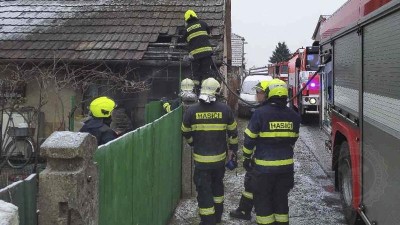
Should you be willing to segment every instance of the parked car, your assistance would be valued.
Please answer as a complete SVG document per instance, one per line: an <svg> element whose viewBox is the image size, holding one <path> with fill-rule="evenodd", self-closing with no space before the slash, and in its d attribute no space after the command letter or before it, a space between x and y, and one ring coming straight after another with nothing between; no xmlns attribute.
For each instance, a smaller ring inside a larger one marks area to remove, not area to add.
<svg viewBox="0 0 400 225"><path fill-rule="evenodd" d="M243 82L240 91L240 98L253 105L258 105L257 101L256 100L256 91L254 87L258 84L258 82L265 80L273 80L272 76L262 75L252 75L246 77ZM239 117L243 117L250 116L255 109L255 107L251 106L250 106L241 100L239 98L238 107L238 115Z"/></svg>

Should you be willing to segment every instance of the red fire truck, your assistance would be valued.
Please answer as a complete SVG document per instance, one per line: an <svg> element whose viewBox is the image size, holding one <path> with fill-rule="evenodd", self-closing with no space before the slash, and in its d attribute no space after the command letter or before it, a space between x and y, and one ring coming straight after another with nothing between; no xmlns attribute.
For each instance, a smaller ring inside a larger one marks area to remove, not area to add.
<svg viewBox="0 0 400 225"><path fill-rule="evenodd" d="M289 97L291 98L297 94L301 88L303 88L306 84L312 77L319 67L319 46L310 46L312 47L301 48L296 51L292 56L288 63L289 71L288 83L289 87ZM319 75L316 75L309 84L300 94L298 97L294 98L292 102L290 102L291 107L300 112L303 117L310 114L319 114L319 102L320 88Z"/></svg>
<svg viewBox="0 0 400 225"><path fill-rule="evenodd" d="M268 72L273 78L277 78L282 80L286 82L287 82L288 78L288 62L278 62L280 63L269 64L268 67Z"/></svg>
<svg viewBox="0 0 400 225"><path fill-rule="evenodd" d="M350 0L321 25L320 34L322 38L320 45L321 62L326 62L321 73L321 125L330 135L330 140L326 143L333 153L332 168L335 172L335 179L336 189L341 192L346 217L350 225L364 222L365 224L390 225L400 224L400 86L400 0Z"/></svg>

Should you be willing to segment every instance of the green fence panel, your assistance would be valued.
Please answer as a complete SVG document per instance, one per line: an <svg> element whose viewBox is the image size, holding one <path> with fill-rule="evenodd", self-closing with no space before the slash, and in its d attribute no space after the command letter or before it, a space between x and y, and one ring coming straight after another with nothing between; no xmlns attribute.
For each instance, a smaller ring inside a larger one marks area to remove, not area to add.
<svg viewBox="0 0 400 225"><path fill-rule="evenodd" d="M158 211L154 211L154 217L159 219L157 220L162 222L156 224L166 224L173 211L171 211L179 200L181 188L177 188L177 184L181 185L181 151L182 147L180 127L181 125L181 114L176 113L167 120L157 120L152 124L153 132L155 136L154 142L157 156L155 157L154 166L158 178L155 182L154 199L154 203L159 205ZM179 137L177 138L158 138L160 137Z"/></svg>
<svg viewBox="0 0 400 225"><path fill-rule="evenodd" d="M11 203L17 206L19 215L20 225L37 225L37 216L36 212L37 206L36 207L37 197L37 174L33 174L24 180L16 182L0 190L0 199L7 202Z"/></svg>
<svg viewBox="0 0 400 225"><path fill-rule="evenodd" d="M135 130L114 141L100 147L95 154L95 159L99 166L99 216L99 225L105 225L113 224L124 225L165 225L171 216L179 200L181 191L181 156L182 146L180 129L182 116L182 110L181 107L165 115L151 123Z"/></svg>
<svg viewBox="0 0 400 225"><path fill-rule="evenodd" d="M161 116L165 114L165 113L162 107L162 103L159 101L154 101L147 104L146 103L145 110L145 120L146 124L149 123L150 123L161 117Z"/></svg>

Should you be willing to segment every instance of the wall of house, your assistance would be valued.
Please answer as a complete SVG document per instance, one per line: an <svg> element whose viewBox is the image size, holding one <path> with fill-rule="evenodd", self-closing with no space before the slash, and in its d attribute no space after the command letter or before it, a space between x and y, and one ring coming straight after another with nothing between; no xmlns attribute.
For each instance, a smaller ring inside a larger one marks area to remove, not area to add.
<svg viewBox="0 0 400 225"><path fill-rule="evenodd" d="M71 104L71 97L75 96L76 102L80 102L81 96L80 92L67 87L57 94L53 84L49 84L48 87L44 87L42 90L45 102L41 109L39 125L40 123L39 129L37 119L32 118L33 122L32 124L36 129L36 133L39 133L39 138L44 138L50 135L54 130L67 130L69 125L68 116L69 113L73 107ZM25 91L25 96L19 106L19 111L23 107L32 107L37 110L39 105L40 93L41 92L38 84L35 80L31 80L26 84ZM6 79L11 72L7 70L1 70L0 75L0 79ZM6 124L8 120L8 116L7 113L3 113L4 123ZM80 114L81 108L77 107L76 114ZM78 120L81 118L76 118L75 125L79 126ZM20 121L14 121L20 123L24 120L22 116ZM14 124L14 126L18 126L18 124ZM24 116L29 115L24 113ZM12 117L15 118L16 114ZM2 130L5 130L4 126Z"/></svg>
<svg viewBox="0 0 400 225"><path fill-rule="evenodd" d="M191 78L192 73L189 63L183 63L181 67L178 62L173 62L167 65L156 62L147 64L144 66L138 66L136 80L139 76L141 80L148 80L151 89L135 93L128 94L124 93L106 93L111 97L116 100L122 114L126 114L132 124L130 127L134 129L145 124L145 105L151 101L157 101L164 97L171 99L177 99L180 89L180 80L188 77ZM65 88L57 94L53 84L49 84L48 87L43 88L46 103L41 107L41 113L40 130L37 129L40 138L46 138L53 132L58 130L60 131L69 129L69 114L74 107L71 101L72 96L75 98L75 103L78 107L74 110L74 127L73 131L78 131L82 126L82 122L88 112L86 108L90 102L82 103L83 95L81 90L75 90L71 88ZM30 106L36 108L38 107L40 95L40 89L36 81L32 81L26 85L26 95L24 103L20 106ZM104 95L103 90L97 90L90 94L86 94L85 99L91 99L90 95ZM0 72L0 78L4 78L6 74Z"/></svg>
<svg viewBox="0 0 400 225"><path fill-rule="evenodd" d="M69 124L69 114L74 107L72 103L71 98L75 98L75 103L80 104L82 97L80 91L73 90L72 88L66 88L57 93L53 85L49 85L49 87L43 88L42 91L46 103L42 106L41 110L43 113L43 120L41 124L43 126L42 130L43 134L39 136L45 137L49 136L53 132L59 130L59 131L68 130ZM26 101L23 106L32 106L36 108L38 107L40 96L40 88L36 82L32 82L27 85L26 96ZM80 120L83 119L81 115L81 109L79 106L75 111L74 122L75 126L74 131L79 130L80 126Z"/></svg>
<svg viewBox="0 0 400 225"><path fill-rule="evenodd" d="M129 97L125 96L132 99L129 100L121 101L132 120L133 125L134 129L143 125L144 125L145 106L148 102L160 100L162 97L166 97L169 99L177 99L180 89L180 80L191 76L191 72L190 67L186 66L182 66L182 70L181 74L179 65L171 65L169 66L144 66L139 70L139 74L141 74L141 78L148 79L150 84L150 90L139 93Z"/></svg>

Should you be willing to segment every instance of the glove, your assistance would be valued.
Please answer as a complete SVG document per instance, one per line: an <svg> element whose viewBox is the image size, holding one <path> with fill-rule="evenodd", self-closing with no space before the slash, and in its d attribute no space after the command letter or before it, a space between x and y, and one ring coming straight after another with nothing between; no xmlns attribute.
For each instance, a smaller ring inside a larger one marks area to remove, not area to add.
<svg viewBox="0 0 400 225"><path fill-rule="evenodd" d="M245 158L243 162L243 166L247 172L251 171L253 167L252 163L252 159L250 158Z"/></svg>
<svg viewBox="0 0 400 225"><path fill-rule="evenodd" d="M229 150L228 153L228 157L229 161L227 162L225 166L230 170L234 170L238 166L236 154L233 151Z"/></svg>

